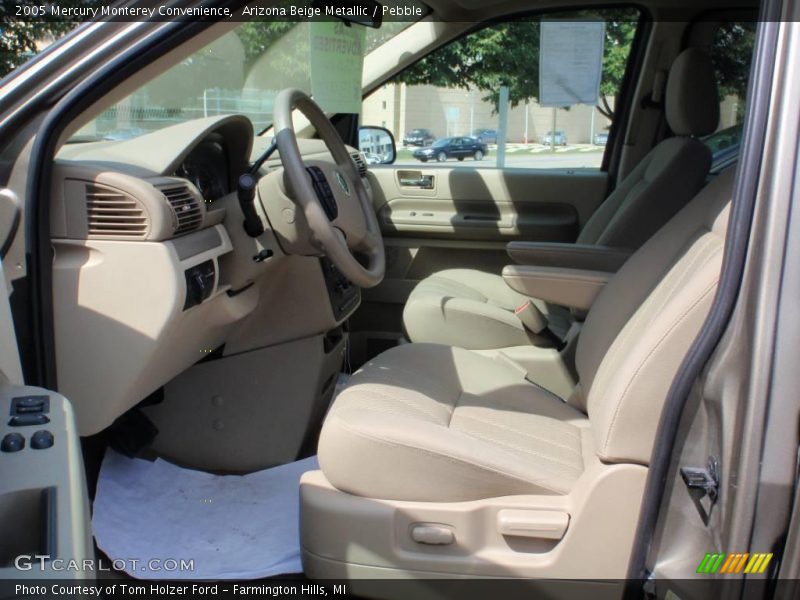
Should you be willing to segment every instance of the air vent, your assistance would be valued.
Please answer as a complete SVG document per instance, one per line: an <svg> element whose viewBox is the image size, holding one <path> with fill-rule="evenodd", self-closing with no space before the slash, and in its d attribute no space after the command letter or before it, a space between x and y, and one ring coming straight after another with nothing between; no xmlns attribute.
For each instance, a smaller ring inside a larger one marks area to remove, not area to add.
<svg viewBox="0 0 800 600"><path fill-rule="evenodd" d="M198 229L202 223L203 217L201 205L196 198L185 185L177 185L175 186L165 186L159 188L171 205L177 221L177 226L174 233L176 235L184 233Z"/></svg>
<svg viewBox="0 0 800 600"><path fill-rule="evenodd" d="M351 154L354 161L361 177L366 177L368 168L365 160L363 156L360 152L356 152Z"/></svg>
<svg viewBox="0 0 800 600"><path fill-rule="evenodd" d="M148 225L147 217L141 205L135 199L107 186L90 183L86 185L86 199L88 230L89 236L112 237L127 239L144 239L147 233Z"/></svg>

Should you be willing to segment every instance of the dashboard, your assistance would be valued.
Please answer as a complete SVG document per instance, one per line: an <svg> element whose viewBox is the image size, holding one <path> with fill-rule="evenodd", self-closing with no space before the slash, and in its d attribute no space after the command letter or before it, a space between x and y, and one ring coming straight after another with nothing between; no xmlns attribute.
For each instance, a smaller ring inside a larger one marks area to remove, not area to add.
<svg viewBox="0 0 800 600"><path fill-rule="evenodd" d="M232 187L233 179L230 170L230 161L223 137L217 133L211 133L192 150L175 172L175 176L189 180L200 192L206 203L211 203L233 191Z"/></svg>
<svg viewBox="0 0 800 600"><path fill-rule="evenodd" d="M254 142L253 126L249 119L240 115L225 115L199 119L177 124L126 140L69 144L62 147L56 157L56 163L66 163L125 173L142 178L165 177L178 177L191 181L204 196L206 200L215 201L235 188L235 180L249 165Z"/></svg>
<svg viewBox="0 0 800 600"><path fill-rule="evenodd" d="M244 233L236 189L237 178L248 168L253 154L259 155L270 140L254 137L252 122L242 115L225 115L181 123L131 139L65 145L57 153L53 171L50 238L54 249L53 282L56 362L60 391L74 399L80 435L96 434L133 406L217 348L235 354L334 331L359 306L360 294L341 294L335 271L314 252L297 252L280 238L305 240L304 220L282 190L279 157L262 166L256 205L267 230L255 239ZM304 160L333 161L322 140L300 139L298 143ZM357 163L366 166L355 148L349 149Z"/></svg>

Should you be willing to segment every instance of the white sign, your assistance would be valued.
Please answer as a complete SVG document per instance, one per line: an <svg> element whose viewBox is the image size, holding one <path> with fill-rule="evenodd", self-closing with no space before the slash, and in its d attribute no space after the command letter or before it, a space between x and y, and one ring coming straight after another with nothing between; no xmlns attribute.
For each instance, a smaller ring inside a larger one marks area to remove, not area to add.
<svg viewBox="0 0 800 600"><path fill-rule="evenodd" d="M312 94L314 101L327 113L360 113L362 100L361 95L362 74L365 39L365 28L360 26L348 26L341 22L313 21L310 25L310 45Z"/></svg>
<svg viewBox="0 0 800 600"><path fill-rule="evenodd" d="M542 21L540 30L539 101L540 106L566 107L577 104L596 104L598 99L603 57L605 22L593 22L564 20L562 21Z"/></svg>

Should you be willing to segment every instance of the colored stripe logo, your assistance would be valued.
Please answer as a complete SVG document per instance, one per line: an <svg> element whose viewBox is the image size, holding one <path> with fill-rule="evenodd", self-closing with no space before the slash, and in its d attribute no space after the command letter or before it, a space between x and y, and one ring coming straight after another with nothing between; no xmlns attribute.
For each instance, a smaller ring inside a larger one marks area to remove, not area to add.
<svg viewBox="0 0 800 600"><path fill-rule="evenodd" d="M749 574L761 574L765 572L773 556L773 553L706 553L696 571L697 573L706 574L738 574L742 573Z"/></svg>

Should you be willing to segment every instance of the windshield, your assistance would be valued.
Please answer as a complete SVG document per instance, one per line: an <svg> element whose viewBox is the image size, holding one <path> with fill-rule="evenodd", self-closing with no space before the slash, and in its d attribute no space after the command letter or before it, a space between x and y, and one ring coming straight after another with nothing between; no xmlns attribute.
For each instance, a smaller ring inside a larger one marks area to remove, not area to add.
<svg viewBox="0 0 800 600"><path fill-rule="evenodd" d="M432 147L441 147L450 144L451 140L451 138L446 138L438 140L432 144Z"/></svg>
<svg viewBox="0 0 800 600"><path fill-rule="evenodd" d="M377 29L356 25L348 26L342 22L246 22L171 68L95 118L75 134L70 142L130 139L168 126L200 118L226 114L243 114L252 121L256 133L272 125L273 99L282 88L295 87L312 95L331 88L329 82L315 81L333 73L342 79L349 78L357 90L353 112L357 112L360 105L361 66L363 57L408 27L412 22L385 22ZM335 46L340 56L334 58L337 62L325 62L326 51L319 42L330 41L335 35L349 43L346 48L342 45ZM346 112L334 97L337 89L328 94L334 100L327 106L320 102L328 112ZM316 52L311 56L312 42ZM342 55L347 64L342 66Z"/></svg>

